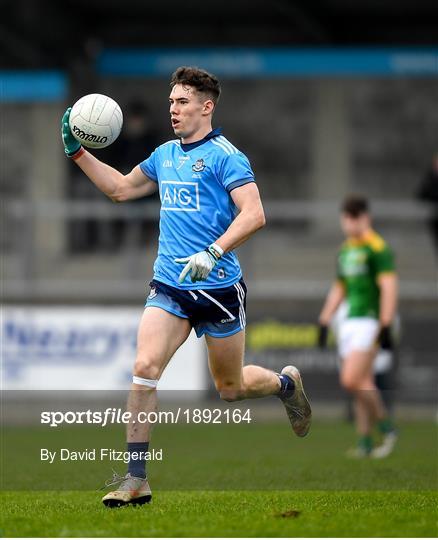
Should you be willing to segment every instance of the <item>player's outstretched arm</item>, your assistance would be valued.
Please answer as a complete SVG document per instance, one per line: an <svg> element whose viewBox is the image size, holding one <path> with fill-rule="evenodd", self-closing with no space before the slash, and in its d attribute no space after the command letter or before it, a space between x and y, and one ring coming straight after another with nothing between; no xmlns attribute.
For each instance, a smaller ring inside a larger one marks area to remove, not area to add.
<svg viewBox="0 0 438 540"><path fill-rule="evenodd" d="M69 125L69 121L70 107L63 115L61 128L62 138L66 155L75 161L75 162L95 185L104 193L115 202L121 202L146 196L155 192L158 188L157 184L144 175L139 166L136 166L129 174L124 175L112 167L100 161L93 155L84 149L81 145L72 135Z"/></svg>
<svg viewBox="0 0 438 540"><path fill-rule="evenodd" d="M122 202L150 195L158 189L158 185L147 177L143 173L138 165L128 174L124 175L112 167L102 162L86 150L75 162L95 185L104 193L115 202Z"/></svg>

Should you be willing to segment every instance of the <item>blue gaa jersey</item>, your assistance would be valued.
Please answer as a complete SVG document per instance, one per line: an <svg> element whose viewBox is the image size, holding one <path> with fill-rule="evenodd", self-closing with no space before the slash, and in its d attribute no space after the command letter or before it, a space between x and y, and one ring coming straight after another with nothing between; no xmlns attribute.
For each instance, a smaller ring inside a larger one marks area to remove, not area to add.
<svg viewBox="0 0 438 540"><path fill-rule="evenodd" d="M239 281L242 275L238 260L233 252L226 253L212 271L206 280L192 283L189 275L181 285L177 282L184 265L173 262L177 258L186 257L205 249L225 232L235 217L237 209L230 195L231 190L254 180L254 174L246 156L236 148L223 136L219 127L209 133L203 140L190 144L184 144L177 140L172 140L160 146L144 161L140 165L142 172L149 178L158 183L161 202L159 247L157 258L154 265L154 279L171 286L186 290L195 289L207 289L227 287Z"/></svg>

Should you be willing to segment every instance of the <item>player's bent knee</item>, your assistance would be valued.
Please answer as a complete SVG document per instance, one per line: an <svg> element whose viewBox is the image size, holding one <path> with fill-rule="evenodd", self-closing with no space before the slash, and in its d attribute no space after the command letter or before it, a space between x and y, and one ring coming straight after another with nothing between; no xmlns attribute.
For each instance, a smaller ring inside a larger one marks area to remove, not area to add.
<svg viewBox="0 0 438 540"><path fill-rule="evenodd" d="M232 402L237 401L243 399L243 389L241 388L237 388L223 387L218 389L221 399L228 402Z"/></svg>
<svg viewBox="0 0 438 540"><path fill-rule="evenodd" d="M133 371L134 376L146 379L154 380L158 380L161 374L160 370L158 366L152 362L141 360L136 360Z"/></svg>
<svg viewBox="0 0 438 540"><path fill-rule="evenodd" d="M341 375L340 381L342 388L350 392L354 392L356 384L356 382L355 378L348 375Z"/></svg>
<svg viewBox="0 0 438 540"><path fill-rule="evenodd" d="M341 384L342 387L349 392L355 392L361 389L361 381L354 377L348 376L342 376L340 380Z"/></svg>

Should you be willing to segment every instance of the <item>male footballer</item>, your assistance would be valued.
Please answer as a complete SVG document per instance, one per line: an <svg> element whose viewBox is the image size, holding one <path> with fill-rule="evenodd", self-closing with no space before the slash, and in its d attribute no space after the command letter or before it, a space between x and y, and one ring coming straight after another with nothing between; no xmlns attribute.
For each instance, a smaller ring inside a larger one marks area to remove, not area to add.
<svg viewBox="0 0 438 540"><path fill-rule="evenodd" d="M70 132L68 108L62 119L62 135L66 155L72 159L98 188L116 203L150 195L158 190L161 202L159 247L149 294L139 327L132 385L128 400L128 409L134 419L139 412L150 412L157 408L157 384L168 362L194 329L198 337L205 335L210 372L221 398L230 401L276 395L282 400L295 433L302 438L308 433L311 421L311 411L297 368L286 366L280 374L254 365L244 366L246 288L238 260L233 251L265 224L264 213L254 175L247 157L223 136L220 128L212 129L212 117L221 92L219 80L213 75L194 67L181 67L171 76L169 101L171 125L177 138L162 144L148 157L125 175L102 162L85 150ZM102 500L106 506L113 507L148 502L152 497L146 475L145 459L137 458L147 453L150 437L150 425L132 422L127 426L127 448L130 455L127 474L121 478L118 489L105 495Z"/></svg>
<svg viewBox="0 0 438 540"><path fill-rule="evenodd" d="M385 457L392 452L397 436L375 383L373 371L373 366L378 349L377 344L383 349L392 349L391 327L396 313L398 293L397 279L392 252L384 240L372 229L367 200L361 196L349 196L343 202L341 209L341 226L346 238L339 252L337 262L337 278L331 288L319 317L320 329L319 346L324 347L326 343L328 326L340 304L346 299L348 307L347 317L340 327L338 333L338 348L342 360L340 376L340 382L345 389L354 395L356 425L359 437L358 446L349 453L353 457ZM374 449L372 431L376 422L383 437L383 443Z"/></svg>

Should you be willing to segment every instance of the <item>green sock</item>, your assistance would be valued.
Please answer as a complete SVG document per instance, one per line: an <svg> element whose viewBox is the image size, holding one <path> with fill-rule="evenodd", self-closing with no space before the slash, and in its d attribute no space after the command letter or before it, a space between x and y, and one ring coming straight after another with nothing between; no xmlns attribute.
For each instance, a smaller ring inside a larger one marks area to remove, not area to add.
<svg viewBox="0 0 438 540"><path fill-rule="evenodd" d="M393 431L394 431L394 426L392 421L388 416L387 418L380 420L377 425L379 430L382 434L387 434Z"/></svg>
<svg viewBox="0 0 438 540"><path fill-rule="evenodd" d="M372 451L373 445L372 435L364 435L359 438L358 444L360 448L364 450L368 454Z"/></svg>

